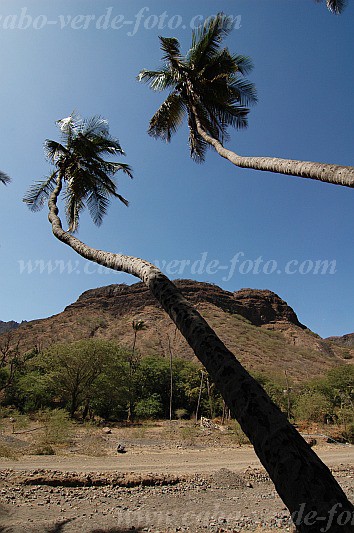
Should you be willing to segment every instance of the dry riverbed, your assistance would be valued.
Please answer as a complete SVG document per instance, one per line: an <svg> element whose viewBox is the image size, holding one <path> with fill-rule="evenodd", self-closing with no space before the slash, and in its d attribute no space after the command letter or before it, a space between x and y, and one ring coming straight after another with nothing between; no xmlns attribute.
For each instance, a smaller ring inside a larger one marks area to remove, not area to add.
<svg viewBox="0 0 354 533"><path fill-rule="evenodd" d="M127 454L116 454L115 447L119 434L112 430L112 434L105 437L109 445L106 456L98 457L70 453L50 456L22 455L15 460L0 458L0 531L5 533L106 532L115 533L127 531L161 532L184 531L194 532L291 531L288 513L250 446L239 447L234 444L199 442L175 444L147 439L125 439ZM322 444L313 448L331 469L350 499L354 500L354 450L352 446Z"/></svg>

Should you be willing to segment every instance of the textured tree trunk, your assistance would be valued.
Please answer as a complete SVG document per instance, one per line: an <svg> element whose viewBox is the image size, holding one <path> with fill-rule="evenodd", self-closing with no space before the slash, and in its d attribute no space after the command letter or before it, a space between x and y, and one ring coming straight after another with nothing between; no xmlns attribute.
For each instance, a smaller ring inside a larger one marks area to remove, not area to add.
<svg viewBox="0 0 354 533"><path fill-rule="evenodd" d="M220 141L209 135L202 127L198 117L196 108L192 106L197 127L198 132L205 142L214 147L218 154L229 161L236 166L243 168L248 168L262 171L266 171L316 180L352 188L354 187L354 167L337 165L325 163L312 162L257 156L259 157L241 156L232 151L225 148Z"/></svg>
<svg viewBox="0 0 354 533"><path fill-rule="evenodd" d="M61 181L59 180L49 200L49 217L54 235L83 257L106 267L131 274L141 279L150 290L174 322L210 375L221 393L226 403L253 445L256 453L273 481L278 493L294 518L299 531L304 532L322 532L324 525L333 522L329 531L333 532L348 533L354 530L350 522L354 515L354 508L328 469L289 422L286 417L270 399L260 385L250 376L197 311L183 296L172 282L153 265L143 259L93 249L62 229L56 201L61 189ZM336 522L341 513L349 518L342 527Z"/></svg>

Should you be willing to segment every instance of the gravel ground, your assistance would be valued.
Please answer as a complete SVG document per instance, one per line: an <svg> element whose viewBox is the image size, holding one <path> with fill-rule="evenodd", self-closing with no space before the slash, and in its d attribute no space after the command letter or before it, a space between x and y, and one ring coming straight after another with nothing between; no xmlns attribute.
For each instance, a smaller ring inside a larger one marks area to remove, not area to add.
<svg viewBox="0 0 354 533"><path fill-rule="evenodd" d="M277 495L265 471L257 467L249 467L236 473L224 467L214 471L201 474L166 474L126 472L103 472L95 471L73 472L53 470L22 470L7 468L0 471L0 531L8 533L52 533L56 532L71 533L82 532L99 533L115 533L128 531L143 532L171 532L178 531L199 532L203 531L218 532L265 531L292 531L287 510ZM337 465L332 470L350 499L354 499L354 465Z"/></svg>

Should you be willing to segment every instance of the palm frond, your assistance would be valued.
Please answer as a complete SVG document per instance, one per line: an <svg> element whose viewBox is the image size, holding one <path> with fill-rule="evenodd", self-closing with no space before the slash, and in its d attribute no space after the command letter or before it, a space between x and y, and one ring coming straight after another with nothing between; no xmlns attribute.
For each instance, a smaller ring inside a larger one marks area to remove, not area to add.
<svg viewBox="0 0 354 533"><path fill-rule="evenodd" d="M158 71L152 71L144 69L139 73L138 78L137 76L138 81L143 81L149 84L151 89L157 91L162 91L170 87L174 86L177 80L175 78L171 73L171 70L165 69Z"/></svg>
<svg viewBox="0 0 354 533"><path fill-rule="evenodd" d="M181 59L180 48L180 44L177 38L170 38L159 36L161 49L164 53L163 60L173 63L177 61L177 62Z"/></svg>
<svg viewBox="0 0 354 533"><path fill-rule="evenodd" d="M232 17L227 16L220 12L215 17L211 17L205 21L203 25L192 33L192 46L187 56L188 62L194 66L194 68L199 69L206 65L213 56L217 53L224 38L229 34L232 29L232 25L233 21Z"/></svg>
<svg viewBox="0 0 354 533"><path fill-rule="evenodd" d="M50 194L53 190L55 185L55 181L57 174L56 170L45 180L34 183L29 189L23 198L23 202L27 204L31 211L35 212L40 210L43 206L45 201L48 199Z"/></svg>
<svg viewBox="0 0 354 533"><path fill-rule="evenodd" d="M150 121L148 132L151 136L160 138L168 142L169 142L173 133L175 133L178 128L182 123L185 115L186 109L184 102L180 95L173 91L167 98L154 115Z"/></svg>
<svg viewBox="0 0 354 533"><path fill-rule="evenodd" d="M67 117L62 119L57 120L56 122L60 130L65 134L67 134L72 128L75 120L73 114L72 114Z"/></svg>
<svg viewBox="0 0 354 533"><path fill-rule="evenodd" d="M63 144L69 146L71 140L74 136L80 126L81 117L74 111L67 117L62 119L57 120L56 123L59 128L61 132L61 137Z"/></svg>
<svg viewBox="0 0 354 533"><path fill-rule="evenodd" d="M65 203L65 210L66 218L68 226L68 231L74 233L78 230L79 224L79 220L81 212L85 208L85 204L81 195L75 189L68 185L67 184L64 195Z"/></svg>
<svg viewBox="0 0 354 533"><path fill-rule="evenodd" d="M50 161L55 164L55 163L59 158L64 156L67 155L68 151L61 143L51 140L47 139L44 144L44 150L46 158Z"/></svg>
<svg viewBox="0 0 354 533"><path fill-rule="evenodd" d="M109 163L110 165L114 165L114 173L115 173L121 170L124 174L128 175L132 180L133 178L133 171L130 165L122 163Z"/></svg>
<svg viewBox="0 0 354 533"><path fill-rule="evenodd" d="M226 132L227 126L231 126L237 129L245 129L248 125L248 117L249 109L245 107L237 105L231 104L227 104L223 103L223 105L219 106L215 104L213 109L211 110L213 115L217 117L217 121L219 125L221 132L221 136L226 137Z"/></svg>
<svg viewBox="0 0 354 533"><path fill-rule="evenodd" d="M89 210L90 215L95 225L100 226L102 223L104 215L106 214L109 203L109 200L104 190L100 187L96 186L89 194L87 197L87 206Z"/></svg>
<svg viewBox="0 0 354 533"><path fill-rule="evenodd" d="M253 69L254 67L253 63L251 58L247 56L236 54L231 55L232 59L232 60L235 64L237 66L237 70L240 74L245 75L249 74Z"/></svg>
<svg viewBox="0 0 354 533"><path fill-rule="evenodd" d="M0 183L4 184L5 185L9 183L10 183L11 180L9 176L3 172L1 170L0 172Z"/></svg>
<svg viewBox="0 0 354 533"><path fill-rule="evenodd" d="M242 105L249 105L257 103L258 98L256 89L255 85L247 80L241 78L235 77L233 81L228 85L228 89L234 100L239 102Z"/></svg>
<svg viewBox="0 0 354 533"><path fill-rule="evenodd" d="M102 137L107 139L110 138L109 131L108 121L104 118L98 115L85 119L81 119L80 129L80 133L89 139L95 137Z"/></svg>
<svg viewBox="0 0 354 533"><path fill-rule="evenodd" d="M346 6L347 2L346 0L326 0L326 4L328 9L333 13L339 15L337 14L341 14Z"/></svg>
<svg viewBox="0 0 354 533"><path fill-rule="evenodd" d="M239 69L233 58L227 49L223 49L214 54L210 59L206 65L202 68L200 72L201 76L207 80L211 80L222 77L227 78L233 74Z"/></svg>
<svg viewBox="0 0 354 533"><path fill-rule="evenodd" d="M189 139L188 139L191 157L195 162L200 163L204 162L205 158L205 153L208 147L207 143L206 143L198 133L195 121L195 116L190 113L188 117L189 135Z"/></svg>
<svg viewBox="0 0 354 533"><path fill-rule="evenodd" d="M121 195L117 193L115 193L114 196L118 199L125 205L128 207L129 205L129 201L126 199Z"/></svg>

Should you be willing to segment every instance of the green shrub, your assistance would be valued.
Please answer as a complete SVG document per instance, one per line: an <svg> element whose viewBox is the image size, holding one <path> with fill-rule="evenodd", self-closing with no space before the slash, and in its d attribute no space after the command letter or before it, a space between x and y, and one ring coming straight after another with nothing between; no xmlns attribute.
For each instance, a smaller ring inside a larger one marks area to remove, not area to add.
<svg viewBox="0 0 354 533"><path fill-rule="evenodd" d="M347 441L351 444L354 444L354 423L351 423L348 427L343 433L343 435Z"/></svg>
<svg viewBox="0 0 354 533"><path fill-rule="evenodd" d="M38 446L34 448L33 453L36 455L55 455L55 451L51 445L49 444L41 444L43 445L38 445Z"/></svg>
<svg viewBox="0 0 354 533"><path fill-rule="evenodd" d="M139 401L135 406L135 413L138 418L159 418L163 412L163 408L161 400L159 394L152 394L152 396L148 398Z"/></svg>
<svg viewBox="0 0 354 533"><path fill-rule="evenodd" d="M324 419L324 417L327 413L331 413L332 408L331 403L325 395L317 391L312 390L310 391L306 391L296 399L296 403L295 405L294 412L296 420L304 420L321 423Z"/></svg>
<svg viewBox="0 0 354 533"><path fill-rule="evenodd" d="M188 411L186 409L182 408L175 410L175 415L179 421L180 420L183 418L186 418L188 415Z"/></svg>
<svg viewBox="0 0 354 533"><path fill-rule="evenodd" d="M58 409L42 411L39 418L44 425L44 435L42 441L43 446L52 444L56 445L69 443L72 429L72 424L69 419L69 415L66 410Z"/></svg>

